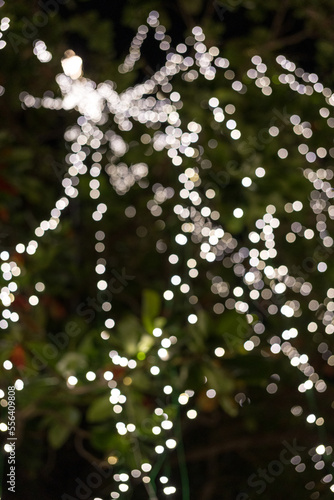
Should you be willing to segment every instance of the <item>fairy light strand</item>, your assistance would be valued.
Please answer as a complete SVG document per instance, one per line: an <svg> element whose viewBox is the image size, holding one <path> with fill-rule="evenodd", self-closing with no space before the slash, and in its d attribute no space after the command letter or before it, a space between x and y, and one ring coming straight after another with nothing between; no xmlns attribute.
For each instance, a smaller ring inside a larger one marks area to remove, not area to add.
<svg viewBox="0 0 334 500"><path fill-rule="evenodd" d="M274 205L268 205L262 218L258 219L248 235L249 247L240 247L237 239L220 224L220 213L212 208L216 192L211 188L202 193L202 176L211 163L202 157L205 149L201 142L201 125L195 121L182 121L182 96L173 89L172 80L178 73L189 84L201 76L209 81L214 79L218 71L223 71L226 83L233 91L241 95L247 93L249 85L255 85L265 98L275 92L267 67L259 55L251 58L252 67L246 72L249 82L245 84L238 80L227 59L220 56L218 48L205 46L205 35L200 27L193 27L192 37L176 47L176 52L168 52L172 41L159 21L159 14L152 10L145 25L140 26L131 44L130 53L119 68L120 74L132 71L141 54L140 50L150 28L162 51L167 51L165 64L145 82L118 94L112 82L96 84L85 77L72 78L63 73L56 78L62 94L61 98L36 98L26 92L19 94L24 108L77 109L81 115L76 123L65 132L65 140L71 144L71 151L66 158L68 169L62 181L63 193L51 211L49 220L43 220L35 230L35 236L40 240L48 231L58 228L63 211L80 193L80 176L90 175L90 197L97 202L91 218L97 223L95 238L97 290L104 291L106 282L105 234L98 226L108 208L108 204L100 200L100 178L104 168L112 187L118 195L123 195L135 184L144 185L149 166L143 161L129 167L122 159L129 147L123 137L137 121L154 132L145 139L157 151L165 151L173 166L178 169L179 190L176 194L172 187L156 186L147 207L153 217L161 216L164 202L175 197L174 213L179 222L179 229L172 249L157 244L157 251L166 254L171 270L170 287L161 293L165 301L173 301L177 286L186 296L193 311L188 314L187 321L191 326L198 322L197 304L198 298L194 295L192 282L196 282L202 260L208 267L219 260L226 267L230 267L239 285L233 287L219 275L207 274L212 293L219 296L221 301L213 307L214 314L222 314L225 309L234 309L245 318L254 333L243 343L245 351L260 350L263 343L265 327L261 320L256 320L256 300L264 299L267 315L288 318L291 323L302 314L301 300L275 301L289 289L306 298L312 290L312 284L279 262L279 255L276 248L275 231L281 224ZM311 122L291 114L289 127L298 141L297 153L311 166L304 169L304 176L313 186L309 206L316 218L315 229L303 227L295 221L286 235L287 243L293 245L297 238L313 239L317 230L323 249L331 249L334 241L327 229L327 218L334 219L332 170L323 168L312 170L312 165L319 159L334 158L334 149L320 146L313 152L307 142L313 135ZM296 388L301 394L315 389L320 394L326 392L327 386L309 362L308 353L300 353L292 343L300 331L292 326L268 338L272 355L284 355L292 366L305 374L305 380ZM331 109L334 105L334 94L320 83L317 75L307 73L283 56L278 56L277 62L284 72L278 76L279 85L288 85L292 92L308 97L315 92L323 95L324 103L318 113L329 128L334 127ZM0 298L4 307L0 328L6 330L21 318L9 309L15 300L21 268L6 250L0 253L2 277L8 284L0 289ZM112 371L106 370L102 376L110 390L110 402L116 415L123 416L114 426L120 436L135 432L138 423L133 422L127 409L127 398L120 383L116 382ZM242 126L234 116L237 107L233 103L224 105L213 95L207 102L214 121L234 143L243 140ZM152 427L152 438L156 435L155 455L161 455L177 447L177 439L173 433L173 422L159 405L153 412L160 421ZM157 352L150 368L150 375L157 378L170 358L170 349L178 339L165 333L163 329L155 328L153 332ZM148 457L135 470L113 476L119 490L111 492L111 498L120 498L130 489L130 478L140 478L148 485L153 464ZM329 336L333 333L333 289L328 289L322 303L309 302L309 310L316 311L322 306L326 312L308 325L309 332L316 332L320 322ZM137 362L112 350L109 355L113 366L127 368L122 384L131 385L129 372L137 367ZM186 279L178 269L183 247L193 244L201 248L196 259L192 257L186 261L188 275ZM260 166L241 179L243 189L251 189L254 182L265 180L267 173L265 167ZM52 57L44 41L34 41L34 53L41 63L48 63ZM107 340L115 322L109 315L112 304L107 300L102 307L107 318L101 338ZM16 244L16 253L32 255L38 251L38 241ZM334 357L327 344L322 341L317 348L329 366L334 366ZM178 405L186 408L194 394L185 387L177 396ZM303 207L301 200L294 200L284 206L286 214L298 213ZM177 490L163 474L160 478L165 496L173 495ZM319 426L326 425L322 415L307 414L305 418L308 424ZM332 454L332 449L324 443L309 451L314 455ZM108 118L108 113L112 114L120 132L102 129ZM109 163L102 167L101 144L107 145L111 153ZM0 49L6 47L1 35L9 26L9 18L2 18L0 24ZM162 402L176 389L164 382L160 396ZM286 148L278 148L276 161L284 162L291 152ZM280 129L272 124L268 129L268 137L274 139L280 135ZM277 378L266 387L269 394L275 394L279 382ZM237 205L232 212L235 219L243 219L244 210ZM68 388L74 387L78 381L74 373L67 377ZM225 348L217 346L213 354L218 358L225 356ZM34 307L40 302L36 294L29 296L29 306ZM196 418L197 411L191 407L185 413L190 420ZM328 265L322 261L317 264L317 272L325 273ZM206 394L208 398L216 398L216 391L208 387ZM87 381L95 381L95 371L87 371ZM39 294L44 292L45 284L39 283L34 286ZM194 58L186 55L189 45L194 47ZM7 359L2 366L9 371L14 367ZM292 415L300 416L299 407L292 407ZM328 485L333 480L327 474L322 480ZM161 88L165 97L155 98ZM208 147L216 148L216 141L212 140ZM318 459L315 464L317 469L323 469ZM110 456L110 463L115 463L116 458ZM188 160L193 160L193 167L188 166ZM18 379L16 384L23 389Z"/></svg>

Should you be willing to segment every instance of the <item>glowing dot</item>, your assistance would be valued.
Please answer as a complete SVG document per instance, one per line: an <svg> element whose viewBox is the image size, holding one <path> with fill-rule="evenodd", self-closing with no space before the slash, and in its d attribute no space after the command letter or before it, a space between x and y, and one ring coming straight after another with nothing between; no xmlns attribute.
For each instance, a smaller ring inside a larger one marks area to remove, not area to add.
<svg viewBox="0 0 334 500"><path fill-rule="evenodd" d="M177 443L175 439L168 439L166 442L166 446L170 449L172 449L176 447Z"/></svg>
<svg viewBox="0 0 334 500"><path fill-rule="evenodd" d="M78 381L77 377L73 376L69 376L67 380L68 384L69 385L71 386L75 386L78 382Z"/></svg>
<svg viewBox="0 0 334 500"><path fill-rule="evenodd" d="M20 391L21 390L24 388L24 382L20 379L18 379L16 380L14 385L15 385L16 390Z"/></svg>
<svg viewBox="0 0 334 500"><path fill-rule="evenodd" d="M9 370L11 370L13 366L14 365L10 362L12 361L6 360L3 363L3 365L4 369Z"/></svg>
<svg viewBox="0 0 334 500"><path fill-rule="evenodd" d="M174 275L171 279L171 283L174 285L179 285L181 282L181 277L177 275Z"/></svg>
<svg viewBox="0 0 334 500"><path fill-rule="evenodd" d="M166 290L163 295L163 298L164 296L165 300L169 300L168 301L173 299L174 295L174 293L170 290Z"/></svg>
<svg viewBox="0 0 334 500"><path fill-rule="evenodd" d="M16 251L21 254L22 253L25 251L25 246L21 243L20 243L16 245Z"/></svg>
<svg viewBox="0 0 334 500"><path fill-rule="evenodd" d="M184 293L188 293L190 289L189 285L187 284L182 284L180 288L181 292Z"/></svg>
<svg viewBox="0 0 334 500"><path fill-rule="evenodd" d="M290 306L286 305L283 305L281 309L281 313L287 317L292 317L294 315L294 311Z"/></svg>
<svg viewBox="0 0 334 500"><path fill-rule="evenodd" d="M178 92L172 92L170 95L170 99L174 102L175 102L179 101L181 96L180 95Z"/></svg>
<svg viewBox="0 0 334 500"><path fill-rule="evenodd" d="M152 366L150 370L150 371L152 374L153 375L158 375L160 372L160 370L158 366Z"/></svg>
<svg viewBox="0 0 334 500"><path fill-rule="evenodd" d="M268 385L266 389L269 394L273 394L277 392L278 386L277 388L277 384L273 383L272 383Z"/></svg>
<svg viewBox="0 0 334 500"><path fill-rule="evenodd" d="M35 287L36 291L41 292L43 292L45 290L45 286L44 283L40 282L36 283Z"/></svg>
<svg viewBox="0 0 334 500"><path fill-rule="evenodd" d="M163 333L161 329L159 328L154 328L153 331L153 335L156 337L160 337L162 334Z"/></svg>
<svg viewBox="0 0 334 500"><path fill-rule="evenodd" d="M244 177L241 182L244 187L248 187L251 186L252 182L252 179L249 177Z"/></svg>
<svg viewBox="0 0 334 500"><path fill-rule="evenodd" d="M176 492L176 488L172 486L167 486L169 487L165 487L164 490L163 490L166 495L174 494Z"/></svg>
<svg viewBox="0 0 334 500"><path fill-rule="evenodd" d="M281 282L275 285L275 292L279 294L284 293L284 292L286 289L286 285L283 283Z"/></svg>
<svg viewBox="0 0 334 500"><path fill-rule="evenodd" d="M244 349L247 351L251 351L255 347L254 343L250 340L249 340L244 343Z"/></svg>
<svg viewBox="0 0 334 500"><path fill-rule="evenodd" d="M122 484L119 485L119 490L123 492L124 492L128 491L129 487L127 484L122 483Z"/></svg>
<svg viewBox="0 0 334 500"><path fill-rule="evenodd" d="M183 393L179 396L178 401L181 405L183 405L187 404L189 400L189 396L185 393Z"/></svg>
<svg viewBox="0 0 334 500"><path fill-rule="evenodd" d="M241 132L238 130L236 129L232 131L231 134L231 138L235 140L239 139L241 136Z"/></svg>
<svg viewBox="0 0 334 500"><path fill-rule="evenodd" d="M243 289L240 287L235 287L233 291L234 295L237 297L241 297L243 294Z"/></svg>
<svg viewBox="0 0 334 500"><path fill-rule="evenodd" d="M198 317L194 314L190 314L188 317L188 321L190 324L194 324L198 321Z"/></svg>
<svg viewBox="0 0 334 500"><path fill-rule="evenodd" d="M178 234L175 238L175 241L180 245L184 245L186 244L188 240L186 236L182 234Z"/></svg>
<svg viewBox="0 0 334 500"><path fill-rule="evenodd" d="M187 415L188 418L191 419L195 419L197 417L197 413L196 410L190 409L192 410L188 410Z"/></svg>
<svg viewBox="0 0 334 500"><path fill-rule="evenodd" d="M265 169L261 167L258 167L255 171L255 175L260 178L264 177L265 175Z"/></svg>
<svg viewBox="0 0 334 500"><path fill-rule="evenodd" d="M233 212L234 217L239 218L241 218L242 217L244 212L243 211L241 208L236 208Z"/></svg>
<svg viewBox="0 0 334 500"><path fill-rule="evenodd" d="M171 421L167 420L166 420L161 423L161 427L166 430L170 430L173 426L173 423Z"/></svg>
<svg viewBox="0 0 334 500"><path fill-rule="evenodd" d="M112 319L110 318L105 321L105 325L106 327L111 329L112 328L114 327L115 323L116 322Z"/></svg>
<svg viewBox="0 0 334 500"><path fill-rule="evenodd" d="M252 272L247 272L244 277L245 281L248 283L252 283L255 279L255 274Z"/></svg>
<svg viewBox="0 0 334 500"><path fill-rule="evenodd" d="M314 231L310 229L306 229L304 233L305 240L306 239L312 239L314 236Z"/></svg>
<svg viewBox="0 0 334 500"><path fill-rule="evenodd" d="M217 98L213 97L211 99L210 97L209 104L212 107L217 107L219 104L219 100Z"/></svg>
<svg viewBox="0 0 334 500"><path fill-rule="evenodd" d="M37 305L39 301L38 297L34 295L33 295L29 297L29 303L33 306Z"/></svg>
<svg viewBox="0 0 334 500"><path fill-rule="evenodd" d="M326 449L324 445L319 445L318 447L317 445L316 452L317 454L321 455L325 453Z"/></svg>
<svg viewBox="0 0 334 500"><path fill-rule="evenodd" d="M296 202L293 202L292 207L294 211L301 211L303 207L303 206L302 202L298 201L294 201Z"/></svg>
<svg viewBox="0 0 334 500"><path fill-rule="evenodd" d="M216 353L214 354L218 357L222 357L225 353L225 350L221 347L217 347L214 352Z"/></svg>
<svg viewBox="0 0 334 500"><path fill-rule="evenodd" d="M171 254L168 259L170 263L175 264L177 263L179 259L177 255L175 254Z"/></svg>
<svg viewBox="0 0 334 500"><path fill-rule="evenodd" d="M216 395L216 391L213 389L209 389L206 393L207 397L211 399L215 397Z"/></svg>
<svg viewBox="0 0 334 500"><path fill-rule="evenodd" d="M216 194L214 190L212 189L208 189L205 194L206 194L206 197L210 199L214 198Z"/></svg>
<svg viewBox="0 0 334 500"><path fill-rule="evenodd" d="M237 125L235 120L231 119L226 122L226 127L231 130L235 129L235 128Z"/></svg>
<svg viewBox="0 0 334 500"><path fill-rule="evenodd" d="M275 354L278 354L280 352L281 348L279 344L275 343L271 346L270 350Z"/></svg>
<svg viewBox="0 0 334 500"><path fill-rule="evenodd" d="M62 59L61 63L65 74L74 80L79 78L82 74L82 65L83 61L82 60L79 56L75 55L75 51L69 50L65 52L65 58Z"/></svg>
<svg viewBox="0 0 334 500"><path fill-rule="evenodd" d="M10 316L11 321L15 322L19 320L19 315L16 313L12 313Z"/></svg>
<svg viewBox="0 0 334 500"><path fill-rule="evenodd" d="M104 265L100 264L98 264L95 269L96 273L98 274L102 274L104 273L106 269Z"/></svg>
<svg viewBox="0 0 334 500"><path fill-rule="evenodd" d="M309 414L306 419L308 423L314 423L316 420L316 418L314 414Z"/></svg>
<svg viewBox="0 0 334 500"><path fill-rule="evenodd" d="M109 381L113 379L113 373L111 371L108 371L104 372L103 376L105 380Z"/></svg>
<svg viewBox="0 0 334 500"><path fill-rule="evenodd" d="M86 373L86 377L88 381L92 381L96 379L96 374L94 372L90 371Z"/></svg>
<svg viewBox="0 0 334 500"><path fill-rule="evenodd" d="M170 359L169 358L169 355L167 350L163 348L160 348L158 351L158 355L161 359L166 360Z"/></svg>
<svg viewBox="0 0 334 500"><path fill-rule="evenodd" d="M282 149L279 149L278 153L277 153L279 157L279 158L283 159L287 158L288 154L288 151L284 148L280 148Z"/></svg>
<svg viewBox="0 0 334 500"><path fill-rule="evenodd" d="M321 272L325 272L327 269L327 264L324 262L320 262L317 267L318 271Z"/></svg>

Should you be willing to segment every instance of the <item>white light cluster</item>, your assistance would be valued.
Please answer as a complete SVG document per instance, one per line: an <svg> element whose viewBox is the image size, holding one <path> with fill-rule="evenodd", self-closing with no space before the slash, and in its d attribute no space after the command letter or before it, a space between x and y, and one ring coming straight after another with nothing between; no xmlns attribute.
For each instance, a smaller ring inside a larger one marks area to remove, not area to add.
<svg viewBox="0 0 334 500"><path fill-rule="evenodd" d="M290 289L304 297L310 295L312 284L284 265L275 265L277 256L275 232L282 222L275 215L277 206L270 204L249 234L249 247L238 248L238 242L220 223L221 214L211 206L217 192L211 188L202 192L202 171L211 167L209 160L197 162L204 150L200 143L201 125L195 121L182 124L182 97L172 86L172 78L179 73L184 81L191 82L202 76L209 81L214 79L218 71L223 71L227 83L235 93L246 94L248 86L238 80L227 59L220 57L218 47L206 47L203 29L197 26L192 29L193 55L187 55L190 44L179 44L174 52L169 52L171 40L156 11L151 11L146 25L140 26L132 42L130 52L119 69L120 73L130 72L140 57L140 50L150 26L163 51L167 51L165 64L145 81L118 94L111 81L98 84L82 76L82 60L73 54L63 61L64 72L56 77L63 98L36 98L24 91L19 95L24 108L75 109L81 114L76 123L65 132L65 139L72 148L66 158L67 168L62 181L63 193L50 212L50 216L35 229L35 237L42 238L46 232L57 228L63 211L80 192L80 175L90 175L90 197L97 202L91 218L96 222L95 242L96 258L95 269L98 292L106 289L107 260L103 257L105 250L105 234L98 226L108 209L107 200L101 201L100 182L103 170L101 147L109 151L109 162L105 169L111 185L118 195L123 196L136 183L141 187L147 187L148 166L143 160L129 167L122 159L130 147L121 135L133 128L134 123L144 124L152 133L142 135L142 143L151 145L156 151L165 151L173 166L179 169L179 200L174 207L174 213L180 223L173 250L159 244L156 249L162 253L168 250L171 273L170 286L161 293L166 302L173 301L178 289L187 296L192 307L196 307L198 299L193 293L191 283L198 277L200 260L211 263L228 258L240 286L231 287L221 276L208 275L212 293L225 300L214 305L214 313L221 314L225 309L233 309L245 317L255 334L243 342L244 350L251 351L260 347L264 324L260 321L253 324L253 302L261 298L269 302L267 316L281 315L291 322L302 313L300 300L285 300L285 292ZM321 146L312 152L307 142L313 135L311 121L291 114L289 128L300 140L298 152L308 164L303 173L314 189L309 204L317 219L316 228L324 250L333 247L333 238L328 234L326 221L334 218L332 170L323 168L313 170L312 166L318 158L334 157L334 149ZM298 329L293 326L270 338L270 355L286 355L292 367L301 371L306 378L297 388L300 393L316 390L319 394L327 390L326 382L317 375L306 353L300 354L290 341L298 336ZM334 94L318 82L318 75L306 73L282 56L276 61L287 72L279 75L279 83L302 95L322 94L325 102L318 112L330 128L334 128L330 110L334 105ZM0 299L4 307L0 328L7 329L10 321L18 322L19 314L9 311L18 287L15 280L21 273L21 269L6 250L0 253L2 277L8 284L0 289ZM102 376L110 390L110 402L113 412L123 418L114 425L119 435L136 432L136 425L127 414L127 397L118 386L112 370L106 370ZM234 142L243 137L232 104L222 105L217 97L213 96L207 101L213 119ZM154 412L161 421L152 427L152 434L159 437L154 452L159 455L177 447L177 440L172 434L173 422L159 406ZM153 328L153 336L159 349L149 369L154 380L160 377L162 364L170 359L170 349L177 341L177 337L167 337L162 328ZM309 332L316 331L320 322L328 335L333 334L334 290L329 288L322 304L309 301L309 310L315 311L322 307L326 310L320 321L309 324ZM255 55L246 76L267 97L274 91L261 56ZM147 207L154 216L161 216L163 203L175 195L173 188L158 185ZM131 385L130 370L137 368L137 362L111 350L109 355L114 366L128 371L122 382ZM316 232L295 221L286 237L287 243L293 244L299 236L312 241ZM187 261L187 278L177 269L183 250L191 241L200 247L199 258L190 257ZM266 175L266 169L260 166L241 179L242 186L250 189ZM107 318L100 338L108 340L116 321L108 315L112 305L107 299L101 306ZM113 475L119 491L111 491L111 498L119 498L128 491L130 474ZM178 404L186 409L188 419L196 419L197 411L188 407L193 391L186 390L177 395ZM130 472L132 477L141 477L144 484L150 483L151 463L144 462ZM48 62L52 57L44 42L37 40L34 44L34 53L42 63ZM16 253L32 255L39 250L37 240L16 244ZM287 213L299 212L304 208L301 200L293 200L284 206ZM166 476L160 476L165 495L175 494L177 488L167 485L169 480ZM119 129L119 135L114 130L102 131L110 113ZM291 152L287 148L277 148L277 162L286 162ZM334 366L334 358L327 345L319 345L329 365ZM311 413L305 417L308 424L324 425L324 419ZM196 328L199 317L196 311L188 313L186 322ZM175 393L175 388L165 383L162 390L164 401ZM72 373L66 380L69 389L74 389L80 380ZM235 219L243 219L244 209L237 205L232 212ZM280 128L270 125L267 136L274 138L279 136ZM279 379L266 386L269 394L277 393ZM32 295L27 299L31 307L39 306L38 295ZM317 271L324 274L328 265L322 260L317 263ZM0 23L1 33L9 27L9 18L3 18ZM224 347L216 347L214 353L218 359L225 355ZM96 374L90 370L84 375L89 382L94 382ZM206 397L213 400L218 393L213 389L207 389ZM326 452L326 446L321 444L315 450L320 456ZM35 285L36 291L42 293L46 286L40 282ZM11 360L4 360L4 370L12 370ZM127 216L133 217L136 209L128 206ZM182 168L190 158L194 166ZM274 299L283 296L279 308ZM301 413L294 407L291 412L297 416ZM158 88L165 93L157 98ZM217 140L208 145L215 149ZM5 46L0 36L0 50ZM24 386L17 381L17 390Z"/></svg>

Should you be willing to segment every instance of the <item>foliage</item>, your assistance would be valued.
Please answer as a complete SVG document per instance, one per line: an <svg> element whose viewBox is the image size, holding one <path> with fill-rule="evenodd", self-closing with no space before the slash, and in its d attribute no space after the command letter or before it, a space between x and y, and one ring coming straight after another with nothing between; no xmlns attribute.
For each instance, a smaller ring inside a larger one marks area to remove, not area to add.
<svg viewBox="0 0 334 500"><path fill-rule="evenodd" d="M305 483L311 499L326 498L331 484L330 445L333 366L331 347L334 269L330 258L333 252L332 157L331 91L325 85L332 85L332 2L303 1L263 2L256 0L154 2L130 0L123 5L71 0L59 2L41 27L36 14L47 11L48 0L31 6L21 0L1 7L1 15L10 17L10 28L2 34L8 45L1 51L1 84L6 89L0 100L5 121L0 128L0 207L2 264L12 261L22 271L12 279L19 285L9 311L19 314L19 321L10 319L4 302L1 324L1 388L23 381L25 389L17 391L17 449L22 499L34 482L30 498L58 498L75 493L77 476L85 482L92 463L113 467L113 475L141 469L145 482L129 477L130 491L120 489L115 475L90 493L107 499L114 490L126 498L164 498L166 492L160 478L169 477L169 486L178 488L174 498L228 498L254 498L256 491L248 479L280 456L285 441L297 440L303 448L300 461L306 464L305 479L297 458L280 473L285 478L267 482L262 498L281 498L294 490L299 498L305 498ZM167 153L172 148L158 145L169 123L133 120L134 126L126 131L113 112L94 122L96 137L115 137L126 149L118 156L106 139L98 148L83 146L89 171L77 178L79 195L71 197L54 229L38 237L34 232L41 222L49 220L56 201L62 198L71 175L68 171L82 125L77 107L49 109L45 102L63 98L55 79L65 50L72 47L83 59L85 81L104 82L121 96L156 73L166 60L151 28L132 72L119 71L138 26L146 24L150 11L160 11L160 22L168 27L174 48L188 37L189 56L195 58L193 27L202 25L208 49L214 45L231 66L217 69L214 79L205 78L205 70L187 81L184 70L145 97L172 107L182 118L178 125L185 134L187 123L200 124L194 154L183 154L181 166ZM321 73L326 91L315 91L307 73L297 77L313 90L307 96L282 81L282 74L294 75L293 68L276 62L281 52L311 73ZM126 189L108 170L123 163L129 167L142 162L148 165L148 172ZM44 65L32 52L37 40L44 41L53 58ZM92 165L101 164L98 188L92 188ZM261 64L253 56L261 56L266 69L254 79L249 71ZM18 251L18 242L28 247L32 239L38 241L38 251ZM225 122L234 119L242 138L233 137ZM108 208L99 221L91 217L100 202ZM327 447L320 467L314 468L321 458L314 450L322 442ZM194 205L181 189L197 192L201 202ZM65 456L70 456L72 470L63 475ZM1 280L2 293L8 284L6 265ZM307 380L312 380L313 390L297 390ZM63 478L57 485L50 483L50 472ZM107 291L96 286L101 277L108 281ZM259 272L258 287L246 273ZM225 113L225 121L214 118L219 108ZM187 235L187 245L178 244L178 235ZM176 450L166 444L168 439L178 441ZM6 422L6 407L2 406L1 422ZM98 264L107 268L103 277L97 269ZM316 424L305 418L310 414L316 415ZM242 209L243 217L235 216L234 209ZM190 208L185 216L176 207ZM272 233L275 246L266 245ZM172 90L182 97L171 99ZM115 326L105 321L113 317Z"/></svg>

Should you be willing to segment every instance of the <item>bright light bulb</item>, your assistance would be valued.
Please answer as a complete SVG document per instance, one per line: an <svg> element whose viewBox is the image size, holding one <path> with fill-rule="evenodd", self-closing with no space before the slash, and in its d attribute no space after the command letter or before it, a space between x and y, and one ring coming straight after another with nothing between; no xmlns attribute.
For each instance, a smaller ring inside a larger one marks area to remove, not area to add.
<svg viewBox="0 0 334 500"><path fill-rule="evenodd" d="M73 50L67 50L65 53L65 57L63 58L61 62L65 75L69 76L73 80L80 78L82 75L82 63L83 63L82 59L78 56L77 56Z"/></svg>

